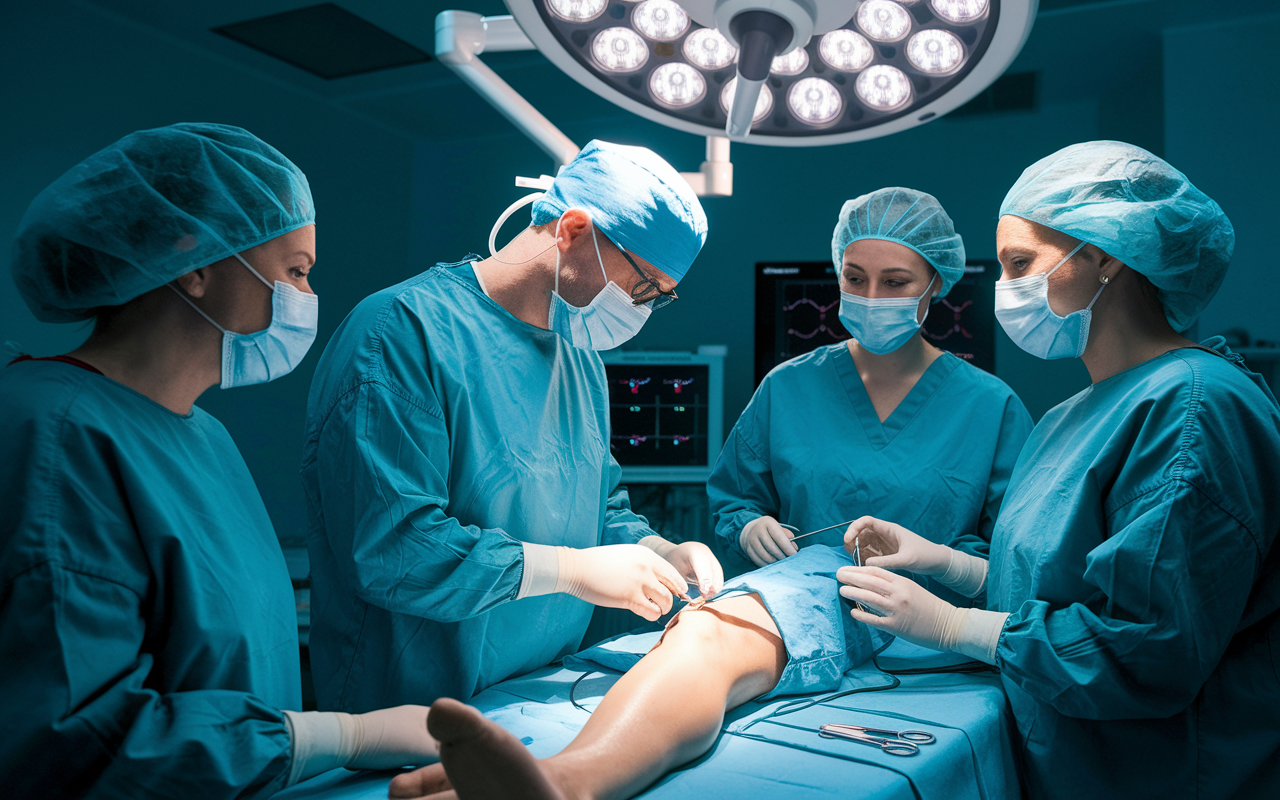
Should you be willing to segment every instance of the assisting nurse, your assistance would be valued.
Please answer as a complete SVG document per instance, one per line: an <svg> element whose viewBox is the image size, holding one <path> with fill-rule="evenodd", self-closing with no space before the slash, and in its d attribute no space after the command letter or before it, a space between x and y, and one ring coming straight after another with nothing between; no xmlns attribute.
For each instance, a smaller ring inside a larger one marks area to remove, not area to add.
<svg viewBox="0 0 1280 800"><path fill-rule="evenodd" d="M1132 145L1102 140L1068 147L1029 167L1005 197L996 236L1004 273L996 288L997 319L1018 346L1043 359L1082 358L1093 385L1045 414L1020 455L992 537L987 610L957 608L882 567L920 570L952 559L952 552L888 521L859 520L847 534L893 554L839 571L843 596L886 612L882 618L853 609L854 618L921 644L955 650L998 666L1020 731L1027 784L1032 797L1275 797L1280 790L1280 672L1280 559L1273 544L1280 525L1280 408L1265 383L1217 338L1198 345L1183 336L1222 284L1234 244L1234 231L1219 206L1162 159ZM975 572L987 571L981 560L965 555Z"/></svg>
<svg viewBox="0 0 1280 800"><path fill-rule="evenodd" d="M359 716L301 711L296 615L287 571L272 525L243 459L222 424L193 403L212 384L231 389L286 376L305 355L316 333L317 299L307 281L316 258L313 200L305 175L281 153L243 129L218 124L186 123L131 134L84 160L40 193L23 217L13 252L13 275L33 315L45 322L94 321L88 341L67 356L16 359L0 375L0 647L0 783L7 797L264 797L333 767L384 768L435 761L437 744L425 733L426 708L408 705Z"/></svg>

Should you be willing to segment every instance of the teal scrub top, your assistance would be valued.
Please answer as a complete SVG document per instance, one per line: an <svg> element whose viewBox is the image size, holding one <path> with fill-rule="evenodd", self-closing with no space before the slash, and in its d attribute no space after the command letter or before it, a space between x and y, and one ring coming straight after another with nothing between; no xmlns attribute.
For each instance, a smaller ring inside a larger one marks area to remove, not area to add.
<svg viewBox="0 0 1280 800"><path fill-rule="evenodd" d="M1100 382L1048 412L1036 428L1018 461L993 538L988 600L992 609L1009 613L996 656L1021 736L1030 794L1036 798L1280 796L1280 564L1273 544L1280 522L1280 409L1259 376L1248 371L1218 340L1205 343L1223 353L1178 349Z"/></svg>
<svg viewBox="0 0 1280 800"><path fill-rule="evenodd" d="M357 712L404 703L426 704L443 695L464 700L506 678L539 668L578 648L593 607L565 593L516 599L523 572L523 542L580 548L637 541L653 532L630 508L619 466L610 454L607 382L600 357L513 316L482 292L469 261L434 268L363 300L336 331L318 365L309 399L302 474L308 502L312 590L311 656L319 708Z"/></svg>
<svg viewBox="0 0 1280 800"><path fill-rule="evenodd" d="M768 373L733 429L708 482L709 499L721 545L745 559L737 539L750 520L766 514L806 532L868 515L894 522L938 542L984 557L1013 465L1033 425L1021 400L1004 382L947 352L937 358L885 421L881 422L845 343L837 343L787 361ZM799 541L800 546L843 546L843 527ZM922 575L919 581L952 602L972 602Z"/></svg>
<svg viewBox="0 0 1280 800"><path fill-rule="evenodd" d="M221 423L197 407L184 417L99 374L64 362L22 361L0 370L0 612L0 783L8 797L176 798L266 797L284 787L290 766L291 742L281 710L301 708L296 614L287 569L268 516L242 457Z"/></svg>

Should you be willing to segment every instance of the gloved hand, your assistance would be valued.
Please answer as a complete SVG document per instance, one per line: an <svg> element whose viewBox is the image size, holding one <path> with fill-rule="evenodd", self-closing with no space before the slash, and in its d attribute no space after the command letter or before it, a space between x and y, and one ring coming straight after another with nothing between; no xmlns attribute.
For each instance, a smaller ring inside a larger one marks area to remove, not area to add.
<svg viewBox="0 0 1280 800"><path fill-rule="evenodd" d="M899 569L933 577L945 585L969 597L977 597L985 583L987 572L987 560L932 542L900 525L865 516L851 524L844 535L844 548L852 555L855 539L859 544L863 566Z"/></svg>
<svg viewBox="0 0 1280 800"><path fill-rule="evenodd" d="M761 516L748 523L739 535L739 545L752 562L759 566L764 566L797 553L799 548L791 541L795 534L784 528L772 516Z"/></svg>
<svg viewBox="0 0 1280 800"><path fill-rule="evenodd" d="M1008 614L977 609L958 608L934 595L911 579L877 567L842 567L837 572L841 596L881 612L883 617L854 607L850 612L855 620L885 630L914 644L934 649L955 651L986 663L994 663L997 643Z"/></svg>
<svg viewBox="0 0 1280 800"><path fill-rule="evenodd" d="M639 544L648 548L666 560L688 581L697 585L701 596L707 599L714 597L723 586L724 578L722 567L710 548L699 542L672 543L655 534L641 538Z"/></svg>
<svg viewBox="0 0 1280 800"><path fill-rule="evenodd" d="M595 605L628 609L649 621L655 621L673 607L673 594L686 594L689 586L673 565L646 547L638 544L620 544L577 549L557 546L559 569L555 591L568 593Z"/></svg>
<svg viewBox="0 0 1280 800"><path fill-rule="evenodd" d="M330 770L345 767L349 769L391 769L409 765L420 766L439 761L439 744L427 731L428 706L404 705L356 715L339 712L283 712L289 728L292 746L292 759L289 778L289 785Z"/></svg>

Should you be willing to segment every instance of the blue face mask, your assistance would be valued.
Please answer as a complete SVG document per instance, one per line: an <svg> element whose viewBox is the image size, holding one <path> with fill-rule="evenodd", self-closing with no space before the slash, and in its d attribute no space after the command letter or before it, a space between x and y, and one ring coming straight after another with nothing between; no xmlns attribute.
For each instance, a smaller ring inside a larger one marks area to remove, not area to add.
<svg viewBox="0 0 1280 800"><path fill-rule="evenodd" d="M850 334L865 349L874 354L881 355L895 351L908 341L922 326L928 314L927 307L923 318L917 321L917 312L921 299L928 294L936 277L936 273L923 294L915 297L899 298L866 298L841 291L840 320Z"/></svg>
<svg viewBox="0 0 1280 800"><path fill-rule="evenodd" d="M560 254L557 249L555 288L552 292L549 313L549 327L576 347L598 351L616 348L635 336L647 320L651 312L650 304L635 305L628 293L608 278L603 266L594 226L592 232L598 261L606 282L604 289L585 307L571 306L558 293L559 260Z"/></svg>
<svg viewBox="0 0 1280 800"><path fill-rule="evenodd" d="M1050 306L1048 295L1048 277L1074 256L1086 243L1082 241L1053 268L1047 272L995 283L995 314L1006 334L1023 350L1036 357L1048 360L1080 357L1087 348L1092 307L1106 286L1101 287L1085 309L1071 313L1064 317L1057 315Z"/></svg>
<svg viewBox="0 0 1280 800"><path fill-rule="evenodd" d="M318 299L316 295L302 292L285 282L276 281L274 286L255 270L238 254L232 253L249 271L272 290L272 318L268 328L251 334L240 334L223 328L173 284L167 284L203 317L223 333L221 389L269 382L288 374L299 364L308 351L316 336L318 317Z"/></svg>

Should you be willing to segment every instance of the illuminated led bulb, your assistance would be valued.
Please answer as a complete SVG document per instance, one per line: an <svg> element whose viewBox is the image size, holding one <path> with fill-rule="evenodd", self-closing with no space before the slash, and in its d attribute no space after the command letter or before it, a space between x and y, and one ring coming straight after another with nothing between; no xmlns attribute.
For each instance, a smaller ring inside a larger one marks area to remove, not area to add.
<svg viewBox="0 0 1280 800"><path fill-rule="evenodd" d="M752 122L757 123L766 118L773 109L773 98L768 86L761 86L760 93L757 99L753 115ZM726 114L730 112L736 90L737 77L727 82L721 93L720 102Z"/></svg>
<svg viewBox="0 0 1280 800"><path fill-rule="evenodd" d="M795 83L788 92L787 99L788 106L795 118L812 125L824 125L835 120L841 112L843 104L840 94L833 84L821 78L806 78Z"/></svg>
<svg viewBox="0 0 1280 800"><path fill-rule="evenodd" d="M861 35L853 31L841 29L829 32L822 37L819 44L819 54L823 61L833 69L850 72L854 72L865 68L872 61L874 54L871 44Z"/></svg>
<svg viewBox="0 0 1280 800"><path fill-rule="evenodd" d="M890 0L867 0L859 8L856 15L857 26L871 39L882 42L895 42L906 36L911 27L910 14L899 4Z"/></svg>
<svg viewBox="0 0 1280 800"><path fill-rule="evenodd" d="M586 22L594 19L601 15L607 6L607 0L547 0L548 7L554 15L562 19L573 22Z"/></svg>
<svg viewBox="0 0 1280 800"><path fill-rule="evenodd" d="M736 49L719 31L709 28L701 28L691 33L684 42L683 51L686 58L697 66L710 70L723 68L733 63L737 55Z"/></svg>
<svg viewBox="0 0 1280 800"><path fill-rule="evenodd" d="M796 75L804 71L809 63L809 57L804 48L800 47L785 55L774 58L772 62L770 71L774 74L789 76Z"/></svg>
<svg viewBox="0 0 1280 800"><path fill-rule="evenodd" d="M636 6L632 14L632 23L640 32L652 39L663 42L673 41L683 35L690 25L688 13L672 0L645 0Z"/></svg>
<svg viewBox="0 0 1280 800"><path fill-rule="evenodd" d="M939 29L927 29L919 32L912 36L905 49L909 62L922 72L941 75L953 72L962 64L965 54L964 47L958 37L948 31Z"/></svg>
<svg viewBox="0 0 1280 800"><path fill-rule="evenodd" d="M986 15L989 5L988 0L930 0L930 4L935 14L947 21L954 23L968 23L976 20Z"/></svg>
<svg viewBox="0 0 1280 800"><path fill-rule="evenodd" d="M649 91L660 104L672 108L684 108L696 103L706 95L706 83L701 73L693 67L681 62L670 62L657 67L651 74L649 80Z"/></svg>
<svg viewBox="0 0 1280 800"><path fill-rule="evenodd" d="M894 110L908 102L911 96L911 85L907 76L897 68L887 65L875 65L861 72L856 80L855 91L858 97L871 108L882 111Z"/></svg>
<svg viewBox="0 0 1280 800"><path fill-rule="evenodd" d="M643 39L630 28L620 27L612 27L601 31L595 38L592 44L592 53L598 65L606 71L618 73L634 72L645 64L649 56L649 49Z"/></svg>

